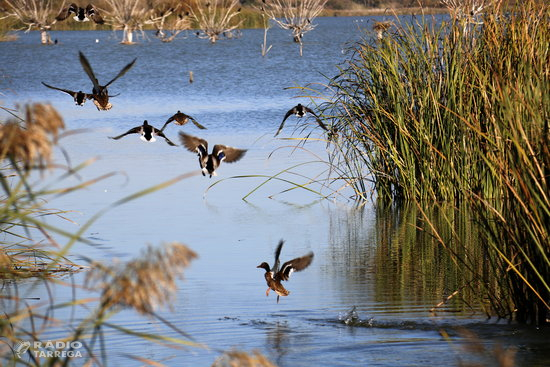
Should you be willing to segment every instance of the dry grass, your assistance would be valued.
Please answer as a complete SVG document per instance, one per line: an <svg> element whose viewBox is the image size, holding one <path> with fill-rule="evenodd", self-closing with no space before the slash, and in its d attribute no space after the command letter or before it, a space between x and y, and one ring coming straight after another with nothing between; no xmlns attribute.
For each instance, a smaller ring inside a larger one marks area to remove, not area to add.
<svg viewBox="0 0 550 367"><path fill-rule="evenodd" d="M252 354L241 351L228 351L218 358L216 360L211 367L275 367L277 366L267 359L267 358L257 351L253 351Z"/></svg>
<svg viewBox="0 0 550 367"><path fill-rule="evenodd" d="M95 289L101 290L102 307L109 309L117 306L130 307L142 314L152 314L158 306L170 305L177 290L176 280L182 276L183 269L189 265L190 261L197 257L195 253L184 245L177 243L172 243L161 249L148 247L144 254L138 259L122 264L105 265L97 262L92 263L92 269L88 274L86 282L93 285Z"/></svg>
<svg viewBox="0 0 550 367"><path fill-rule="evenodd" d="M0 125L0 159L8 158L14 161L19 161L24 162L24 167L28 168L34 163L46 161L51 163L52 155L52 148L58 136L59 130L64 128L64 123L62 118L59 114L51 105L37 104L25 106L25 118L22 125L20 119L12 119Z"/></svg>

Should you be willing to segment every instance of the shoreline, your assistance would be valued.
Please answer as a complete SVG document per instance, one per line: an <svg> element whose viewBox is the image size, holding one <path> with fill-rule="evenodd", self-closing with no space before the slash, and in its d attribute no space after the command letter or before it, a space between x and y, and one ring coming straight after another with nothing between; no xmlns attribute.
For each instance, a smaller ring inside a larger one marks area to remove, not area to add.
<svg viewBox="0 0 550 367"><path fill-rule="evenodd" d="M412 7L410 8L369 8L349 10L326 9L321 13L320 17L331 17L329 16L340 17L365 16L386 16L409 15L419 15L444 14L449 12L447 8L432 8Z"/></svg>
<svg viewBox="0 0 550 367"><path fill-rule="evenodd" d="M389 17L403 15L427 15L448 13L448 8L442 8L402 7L394 8L367 8L360 7L353 9L324 9L318 17L347 17L370 16L385 16ZM113 30L108 26L98 26L94 24L89 24L75 23L77 24L58 23L52 27L51 31L96 30ZM243 14L244 18L243 25L238 29L250 29L261 28L259 18L257 20L255 16L259 17L259 13L256 13L253 8L243 8ZM7 32L17 34L18 30L14 30L22 25L16 25L17 21L10 19L0 20L0 41L14 41L13 36L7 37ZM144 30L155 29L151 26L145 26ZM4 32L4 37L1 36Z"/></svg>

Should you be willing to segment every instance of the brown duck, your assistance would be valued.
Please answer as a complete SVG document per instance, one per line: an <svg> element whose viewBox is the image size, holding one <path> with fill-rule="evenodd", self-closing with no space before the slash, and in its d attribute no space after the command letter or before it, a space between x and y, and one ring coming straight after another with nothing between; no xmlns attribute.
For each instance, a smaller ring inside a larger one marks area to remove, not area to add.
<svg viewBox="0 0 550 367"><path fill-rule="evenodd" d="M161 129L161 131L165 131L164 130L169 123L173 122L178 125L182 126L189 122L190 121L196 126L200 129L206 129L203 125L199 124L194 118L178 110L176 113L167 120Z"/></svg>
<svg viewBox="0 0 550 367"><path fill-rule="evenodd" d="M287 261L279 269L279 257L284 243L281 239L275 252L275 262L272 269L269 267L268 263L264 262L257 266L257 268L262 268L266 271L264 276L268 286L266 292L266 296L268 296L271 289L277 293L277 304L279 301L279 296L287 296L290 292L282 285L281 281L287 281L293 271L301 271L308 267L311 263L314 256L313 251L304 256Z"/></svg>
<svg viewBox="0 0 550 367"><path fill-rule="evenodd" d="M107 87L120 77L124 75L127 71L131 69L135 62L136 62L137 58L128 64L110 81L104 85L100 85L94 73L92 68L87 59L82 52L79 52L79 56L81 64L84 70L92 82L93 84L92 97L93 101L96 106L98 110L108 110L112 108L109 98Z"/></svg>

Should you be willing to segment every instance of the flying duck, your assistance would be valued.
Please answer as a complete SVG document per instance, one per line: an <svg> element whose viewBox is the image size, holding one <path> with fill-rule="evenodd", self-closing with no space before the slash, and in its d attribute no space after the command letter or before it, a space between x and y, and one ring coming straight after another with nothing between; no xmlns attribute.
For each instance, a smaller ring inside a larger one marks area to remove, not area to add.
<svg viewBox="0 0 550 367"><path fill-rule="evenodd" d="M178 125L182 126L189 122L190 121L192 121L194 125L198 127L200 129L206 129L205 127L200 124L192 117L178 110L177 113L170 117L165 123L161 129L162 132L170 122L173 122Z"/></svg>
<svg viewBox="0 0 550 367"><path fill-rule="evenodd" d="M122 76L129 70L131 69L137 59L135 59L124 67L113 79L103 86L100 85L88 61L82 52L79 51L79 58L84 70L89 77L93 84L92 97L93 101L96 106L98 110L108 110L112 108L112 106L109 102L109 96L107 88L109 85Z"/></svg>
<svg viewBox="0 0 550 367"><path fill-rule="evenodd" d="M55 87L47 84L43 82L40 82L47 87L52 89L61 91L66 93L72 96L74 100L76 105L83 106L86 101L93 98L94 97L90 94L85 93L81 91L76 92L66 89Z"/></svg>
<svg viewBox="0 0 550 367"><path fill-rule="evenodd" d="M286 120L289 116L294 115L300 118L304 117L307 113L311 114L316 118L317 122L321 128L327 131L329 130L327 128L320 119L315 113L314 111L307 107L299 103L299 104L290 109L286 114L275 135L273 136L277 136L283 128Z"/></svg>
<svg viewBox="0 0 550 367"><path fill-rule="evenodd" d="M208 143L206 140L180 132L180 140L187 150L198 153L200 166L204 177L207 173L211 177L217 175L215 171L218 168L222 161L229 163L235 162L239 160L243 157L247 150L240 149L218 144L214 146L211 154L208 154Z"/></svg>
<svg viewBox="0 0 550 367"><path fill-rule="evenodd" d="M74 3L71 3L67 8L63 8L59 15L55 19L59 21L63 21L72 14L74 14L73 20L80 22L85 22L91 19L98 24L104 24L104 21L99 12L94 6L93 4L89 4L84 8L80 7Z"/></svg>
<svg viewBox="0 0 550 367"><path fill-rule="evenodd" d="M168 144L172 146L177 146L166 137L162 131L148 124L148 120L144 120L143 125L137 126L118 136L114 137L109 137L112 139L117 140L127 135L137 133L141 134L140 139L146 142L155 142L156 140L155 136L158 136L164 138Z"/></svg>
<svg viewBox="0 0 550 367"><path fill-rule="evenodd" d="M281 239L275 252L275 261L272 269L265 261L256 267L265 269L265 273L264 276L268 286L266 292L266 296L268 296L271 289L277 293L277 304L279 301L279 296L287 296L290 292L282 285L281 281L287 281L293 271L301 271L308 267L311 263L314 256L313 251L304 256L287 261L279 268L280 259L279 258L284 243Z"/></svg>

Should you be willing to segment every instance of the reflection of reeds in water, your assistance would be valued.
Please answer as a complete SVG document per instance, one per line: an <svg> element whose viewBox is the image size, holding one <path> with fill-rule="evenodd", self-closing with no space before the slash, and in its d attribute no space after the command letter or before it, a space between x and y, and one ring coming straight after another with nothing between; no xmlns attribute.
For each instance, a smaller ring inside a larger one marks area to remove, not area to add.
<svg viewBox="0 0 550 367"><path fill-rule="evenodd" d="M377 240L376 265L385 270L376 274L376 289L383 295L387 289L400 290L386 296L403 297L408 300L415 300L424 304L432 304L431 314L443 312L476 312L481 309L488 314L492 314L491 310L486 308L484 295L488 293L486 287L493 285L498 275L491 272L487 255L478 241L479 227L472 222L468 209L458 210L452 207L445 208L435 208L424 214L414 206L397 209L393 208L378 208L376 222ZM426 216L437 229L435 234L427 223Z"/></svg>
<svg viewBox="0 0 550 367"><path fill-rule="evenodd" d="M93 284L95 288L101 291L102 306L107 309L117 306L131 307L142 314L151 314L160 305L170 305L177 290L176 280L182 276L183 270L197 255L184 245L177 243L172 243L161 249L148 247L142 257L124 264L105 265L100 263L92 263L92 268L87 277L87 284Z"/></svg>
<svg viewBox="0 0 550 367"><path fill-rule="evenodd" d="M433 312L476 312L483 304L483 299L479 298L481 282L472 282L476 274L483 273L485 259L476 242L470 239L475 236L476 228L469 220L467 213L457 213L454 223L446 223L446 217L437 211L430 213L432 220L439 224L444 241L452 245L452 249L444 249L429 230L423 230L423 215L414 207L386 207L380 206L376 210L374 219L367 228L364 213L370 209L359 208L347 213L346 217L331 226L331 231L337 236L333 240L340 244L333 248L333 257L346 272L347 282L352 291L362 286L364 294L369 294L378 301L393 305L410 304L433 306ZM463 264L458 261L455 255L468 253L469 264ZM451 299L445 299L456 290L460 291ZM443 299L447 301L438 307L434 307ZM462 247L463 242L469 243L466 248ZM404 308L402 312L411 312Z"/></svg>
<svg viewBox="0 0 550 367"><path fill-rule="evenodd" d="M461 353L459 357L459 366L464 367L477 367L482 365L486 366L511 367L516 366L516 358L517 349L512 347L505 348L499 344L497 344L491 347L485 346L475 333L465 329L460 329L459 333L465 341L462 347L465 353ZM483 361L471 361L472 357L477 357Z"/></svg>

